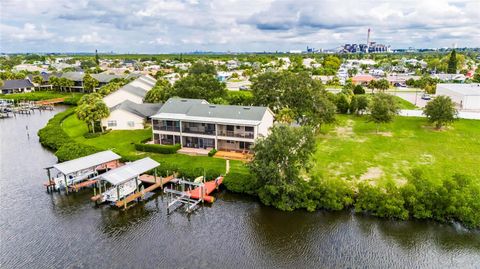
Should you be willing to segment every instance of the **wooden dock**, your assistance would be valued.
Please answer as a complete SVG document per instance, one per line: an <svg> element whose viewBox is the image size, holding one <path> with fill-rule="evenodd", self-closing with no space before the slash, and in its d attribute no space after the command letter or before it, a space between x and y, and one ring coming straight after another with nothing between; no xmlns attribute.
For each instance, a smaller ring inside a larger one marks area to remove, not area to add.
<svg viewBox="0 0 480 269"><path fill-rule="evenodd" d="M52 105L58 103L64 102L65 98L53 98L55 99L51 99L38 101L35 102L36 105L44 105L42 106L48 105Z"/></svg>
<svg viewBox="0 0 480 269"><path fill-rule="evenodd" d="M126 207L127 204L139 198L141 198L146 194L144 193L152 192L156 189L159 188L163 188L164 185L174 179L173 175L163 178L157 182L155 182L155 177L153 176L144 174L139 177L140 180L145 183L149 183L152 184L143 190L132 194L128 196L122 200L116 202L116 206L120 208L121 207Z"/></svg>
<svg viewBox="0 0 480 269"><path fill-rule="evenodd" d="M98 180L88 180L75 184L71 186L69 186L70 191L73 191L78 192L78 190L84 187L87 187L92 185L98 182L96 181Z"/></svg>

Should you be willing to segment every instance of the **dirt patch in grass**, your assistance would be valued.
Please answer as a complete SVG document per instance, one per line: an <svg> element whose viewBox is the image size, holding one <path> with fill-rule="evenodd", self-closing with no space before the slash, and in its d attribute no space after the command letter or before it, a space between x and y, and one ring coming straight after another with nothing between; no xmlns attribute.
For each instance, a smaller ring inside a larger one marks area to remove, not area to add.
<svg viewBox="0 0 480 269"><path fill-rule="evenodd" d="M430 154L425 153L420 156L419 164L425 165L432 164L436 161L435 160L434 156Z"/></svg>
<svg viewBox="0 0 480 269"><path fill-rule="evenodd" d="M391 132L378 132L375 134L380 135L386 137L393 137L393 133Z"/></svg>
<svg viewBox="0 0 480 269"><path fill-rule="evenodd" d="M379 167L372 167L368 168L367 172L366 172L360 176L359 180L361 181L365 181L377 179L382 178L380 177L384 176L384 171Z"/></svg>
<svg viewBox="0 0 480 269"><path fill-rule="evenodd" d="M435 132L443 132L451 130L455 129L454 128L454 127L450 125L444 126L438 129L435 126L431 125L422 125L422 127L423 129Z"/></svg>

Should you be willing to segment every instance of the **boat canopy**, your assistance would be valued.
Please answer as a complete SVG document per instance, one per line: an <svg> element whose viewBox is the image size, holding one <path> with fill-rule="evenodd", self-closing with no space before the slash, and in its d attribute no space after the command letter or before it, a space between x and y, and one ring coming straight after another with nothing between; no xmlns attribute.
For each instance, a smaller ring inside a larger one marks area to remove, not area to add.
<svg viewBox="0 0 480 269"><path fill-rule="evenodd" d="M101 175L99 179L107 181L113 185L118 185L137 177L144 173L157 167L161 164L148 157L127 164L118 168L109 171Z"/></svg>
<svg viewBox="0 0 480 269"><path fill-rule="evenodd" d="M76 159L53 165L54 169L55 168L65 175L90 168L96 167L96 166L116 160L120 159L122 157L109 150L107 150L83 157Z"/></svg>

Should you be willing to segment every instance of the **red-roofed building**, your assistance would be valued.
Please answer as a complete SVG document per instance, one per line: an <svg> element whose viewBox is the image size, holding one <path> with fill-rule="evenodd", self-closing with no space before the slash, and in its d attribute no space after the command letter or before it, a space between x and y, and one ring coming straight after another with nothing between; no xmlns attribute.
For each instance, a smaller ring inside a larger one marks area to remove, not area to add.
<svg viewBox="0 0 480 269"><path fill-rule="evenodd" d="M355 85L366 85L371 81L376 79L371 75L365 74L361 74L363 75L357 75L353 77L352 78L352 83Z"/></svg>

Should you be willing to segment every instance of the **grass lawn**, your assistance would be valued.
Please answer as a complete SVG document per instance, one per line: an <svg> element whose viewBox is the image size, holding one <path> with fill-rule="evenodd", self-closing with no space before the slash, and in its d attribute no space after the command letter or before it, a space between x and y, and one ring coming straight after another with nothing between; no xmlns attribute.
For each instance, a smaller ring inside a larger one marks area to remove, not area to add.
<svg viewBox="0 0 480 269"><path fill-rule="evenodd" d="M110 149L123 156L130 156L134 155L140 157L151 157L166 167L181 169L192 169L220 171L225 172L225 160L203 156L191 156L180 154L163 154L140 152L135 150L134 144L145 140L151 137L152 133L150 128L141 130L123 131L125 130L113 131L106 134L93 138L85 138L83 135L88 131L87 126L84 122L79 120L74 114L62 121L62 127L69 136L73 138L77 142L94 146L101 149ZM230 161L230 166L231 170L242 170L246 168L242 162L238 161Z"/></svg>
<svg viewBox="0 0 480 269"><path fill-rule="evenodd" d="M449 177L455 173L465 174L480 178L480 121L468 120L459 120L446 130L440 131L433 130L427 123L424 118L408 117L397 117L393 123L382 126L378 135L375 131L376 127L374 123L367 123L364 117L337 115L338 125L324 127L323 134L318 136L318 148L314 158L314 167L310 173L328 178L342 178L353 183L364 180L369 181L373 184L382 184L390 180L398 184L402 184L408 176L410 169L418 167L424 171L425 176L435 179Z"/></svg>
<svg viewBox="0 0 480 269"><path fill-rule="evenodd" d="M80 93L70 93L51 91L34 91L36 92L26 93L4 94L0 94L0 99L12 99L16 101L35 101L51 99L65 97L67 102L69 100L75 101L80 99L80 97L84 94Z"/></svg>

